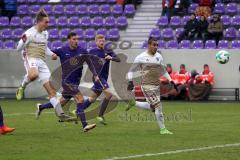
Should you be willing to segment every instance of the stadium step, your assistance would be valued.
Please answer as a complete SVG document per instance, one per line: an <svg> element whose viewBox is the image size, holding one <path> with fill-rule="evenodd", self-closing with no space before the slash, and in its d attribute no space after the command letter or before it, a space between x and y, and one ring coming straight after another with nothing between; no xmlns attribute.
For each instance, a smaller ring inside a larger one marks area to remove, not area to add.
<svg viewBox="0 0 240 160"><path fill-rule="evenodd" d="M148 24L152 24L156 23L156 20L134 20L134 22L132 23L136 24L140 24L144 25Z"/></svg>
<svg viewBox="0 0 240 160"><path fill-rule="evenodd" d="M156 16L160 17L161 16L161 12L160 11L158 12L140 12L135 14L135 16L144 16L145 17Z"/></svg>
<svg viewBox="0 0 240 160"><path fill-rule="evenodd" d="M148 25L144 24L146 25L139 24L135 24L130 26L127 28L132 29L152 29L153 27L153 25L151 24Z"/></svg>

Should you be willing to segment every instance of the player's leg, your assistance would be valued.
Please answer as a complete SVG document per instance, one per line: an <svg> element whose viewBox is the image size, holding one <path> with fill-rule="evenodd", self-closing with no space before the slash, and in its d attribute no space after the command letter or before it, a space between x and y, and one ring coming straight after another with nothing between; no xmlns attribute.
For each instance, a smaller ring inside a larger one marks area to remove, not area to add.
<svg viewBox="0 0 240 160"><path fill-rule="evenodd" d="M5 125L4 124L4 123L3 119L4 121L3 117L3 113L0 105L0 134L6 134L14 131L16 129L14 128L10 128Z"/></svg>
<svg viewBox="0 0 240 160"><path fill-rule="evenodd" d="M18 100L22 100L24 97L24 91L27 85L32 81L33 81L38 78L38 73L39 75L38 68L38 67L36 59L32 58L28 59L27 56L24 61L25 71L26 69L26 75L25 75L22 83L19 87L16 92L16 99Z"/></svg>
<svg viewBox="0 0 240 160"><path fill-rule="evenodd" d="M51 102L47 102L49 103L42 104L38 103L37 105L36 103L36 119L40 119L39 118L43 110L47 109L54 108ZM61 97L60 100L61 107L62 105L63 107L68 103L70 99L66 99L63 97ZM64 113L66 113L65 110ZM64 111L64 108L63 109Z"/></svg>
<svg viewBox="0 0 240 160"><path fill-rule="evenodd" d="M101 123L106 125L106 120L105 122L104 114L106 110L111 98L112 98L112 94L110 90L108 89L110 88L107 88L103 90L103 92L105 96L105 97L102 101L100 105L99 113L98 115L98 119L100 122Z"/></svg>
<svg viewBox="0 0 240 160"><path fill-rule="evenodd" d="M160 134L172 134L172 132L168 131L165 126L164 120L164 116L162 110L162 105L160 101L160 88L159 86L149 85L143 85L142 88L142 90L146 99L148 103L154 107L155 111L154 111L158 124L160 128Z"/></svg>
<svg viewBox="0 0 240 160"><path fill-rule="evenodd" d="M82 92L78 92L78 94L74 96L74 98L77 104L77 108L76 113L78 118L79 116L80 121L81 121L84 132L86 132L96 127L96 124L88 124L85 116L84 109L84 104L83 106L84 99L82 94L80 93Z"/></svg>

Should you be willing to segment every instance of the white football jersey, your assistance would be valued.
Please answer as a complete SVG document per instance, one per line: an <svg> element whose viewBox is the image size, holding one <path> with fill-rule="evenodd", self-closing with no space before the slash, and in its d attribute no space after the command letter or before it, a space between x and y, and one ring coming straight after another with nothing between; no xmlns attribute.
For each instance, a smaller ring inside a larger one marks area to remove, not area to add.
<svg viewBox="0 0 240 160"><path fill-rule="evenodd" d="M128 74L128 79L131 80L133 76L133 72L138 71L136 70L140 69L140 71L142 79L142 84L145 85L159 85L159 76L167 73L165 68L166 68L163 62L163 58L160 53L157 52L153 55L148 54L148 52L146 51L142 53L135 58L134 63L132 67L130 72Z"/></svg>
<svg viewBox="0 0 240 160"><path fill-rule="evenodd" d="M21 51L22 53L27 55L29 57L45 59L45 54L51 55L53 54L47 46L48 40L48 32L46 31L38 32L35 26L33 26L25 32L25 33L27 37L27 40L24 44L22 40L19 41L18 45L17 50Z"/></svg>

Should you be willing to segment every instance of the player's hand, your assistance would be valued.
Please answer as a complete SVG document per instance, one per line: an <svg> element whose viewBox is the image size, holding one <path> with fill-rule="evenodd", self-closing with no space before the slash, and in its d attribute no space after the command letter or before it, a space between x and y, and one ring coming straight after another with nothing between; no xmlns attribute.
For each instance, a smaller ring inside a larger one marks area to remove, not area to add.
<svg viewBox="0 0 240 160"><path fill-rule="evenodd" d="M57 55L54 53L51 58L53 60L57 60Z"/></svg>
<svg viewBox="0 0 240 160"><path fill-rule="evenodd" d="M133 81L129 81L128 84L127 90L130 91L131 91L135 88L134 87Z"/></svg>
<svg viewBox="0 0 240 160"><path fill-rule="evenodd" d="M106 58L104 59L108 60L112 60L112 57L109 55L108 55L104 57Z"/></svg>
<svg viewBox="0 0 240 160"><path fill-rule="evenodd" d="M27 37L26 34L23 34L21 37L22 41L25 43L27 41Z"/></svg>
<svg viewBox="0 0 240 160"><path fill-rule="evenodd" d="M174 88L178 93L178 90L177 85L173 82L175 81L171 80L170 83L171 84L172 84Z"/></svg>
<svg viewBox="0 0 240 160"><path fill-rule="evenodd" d="M100 80L101 79L97 76L94 77L95 82L99 82Z"/></svg>

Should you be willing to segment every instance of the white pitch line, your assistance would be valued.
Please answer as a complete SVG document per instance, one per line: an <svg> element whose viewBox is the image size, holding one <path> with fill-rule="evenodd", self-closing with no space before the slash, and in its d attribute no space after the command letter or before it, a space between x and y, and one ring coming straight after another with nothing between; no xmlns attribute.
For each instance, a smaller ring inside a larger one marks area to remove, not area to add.
<svg viewBox="0 0 240 160"><path fill-rule="evenodd" d="M173 154L182 153L198 151L209 150L218 148L235 147L240 146L240 143L236 143L232 144L229 144L219 145L204 147L199 148L195 148L179 150L163 152L155 153L150 153L138 155L134 155L122 157L116 157L105 159L103 160L117 160L132 159L136 158L149 157L163 155L169 155Z"/></svg>

